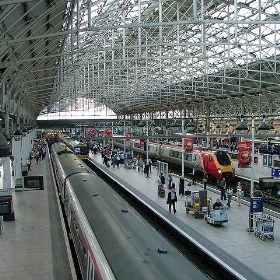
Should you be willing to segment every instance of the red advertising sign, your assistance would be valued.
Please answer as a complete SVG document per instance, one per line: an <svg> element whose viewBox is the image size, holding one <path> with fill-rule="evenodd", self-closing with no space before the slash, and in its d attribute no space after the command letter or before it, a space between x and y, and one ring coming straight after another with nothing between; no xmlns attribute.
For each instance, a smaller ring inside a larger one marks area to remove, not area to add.
<svg viewBox="0 0 280 280"><path fill-rule="evenodd" d="M96 136L96 129L94 128L90 128L89 130L89 134L92 136Z"/></svg>
<svg viewBox="0 0 280 280"><path fill-rule="evenodd" d="M184 138L184 148L185 152L193 151L193 138Z"/></svg>
<svg viewBox="0 0 280 280"><path fill-rule="evenodd" d="M111 129L107 128L106 127L104 134L105 132L105 137L112 137L112 133Z"/></svg>
<svg viewBox="0 0 280 280"><path fill-rule="evenodd" d="M127 136L126 141L130 141L130 138L128 137L131 137L131 131L129 130L128 129L125 133L126 138Z"/></svg>
<svg viewBox="0 0 280 280"><path fill-rule="evenodd" d="M140 147L144 147L144 139L140 139Z"/></svg>
<svg viewBox="0 0 280 280"><path fill-rule="evenodd" d="M238 152L239 150L238 159L238 167L250 167L251 163L251 142L249 141L241 141L243 142L238 142Z"/></svg>

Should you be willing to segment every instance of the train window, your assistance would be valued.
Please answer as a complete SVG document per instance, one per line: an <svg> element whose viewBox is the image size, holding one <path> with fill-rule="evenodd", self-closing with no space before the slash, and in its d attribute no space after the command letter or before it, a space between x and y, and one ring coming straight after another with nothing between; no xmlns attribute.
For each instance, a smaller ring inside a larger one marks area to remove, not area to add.
<svg viewBox="0 0 280 280"><path fill-rule="evenodd" d="M176 158L178 158L178 151L174 151L173 153L173 157Z"/></svg>
<svg viewBox="0 0 280 280"><path fill-rule="evenodd" d="M192 154L191 153L187 153L186 155L185 153L185 159L188 161L192 161Z"/></svg>
<svg viewBox="0 0 280 280"><path fill-rule="evenodd" d="M275 167L280 167L280 160L274 160L273 165Z"/></svg>
<svg viewBox="0 0 280 280"><path fill-rule="evenodd" d="M177 152L177 158L182 159L182 152Z"/></svg>
<svg viewBox="0 0 280 280"><path fill-rule="evenodd" d="M172 157L173 157L173 150L170 150L169 152L169 156Z"/></svg>

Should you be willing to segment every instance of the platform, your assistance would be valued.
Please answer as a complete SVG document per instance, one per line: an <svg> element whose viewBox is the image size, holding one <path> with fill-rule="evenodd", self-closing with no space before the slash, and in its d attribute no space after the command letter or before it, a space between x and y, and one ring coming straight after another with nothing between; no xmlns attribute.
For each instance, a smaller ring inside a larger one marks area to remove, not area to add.
<svg viewBox="0 0 280 280"><path fill-rule="evenodd" d="M271 175L271 168L266 166L263 166L255 164L254 167L254 181L255 181L259 182L259 178L264 177L270 177ZM233 163L235 168L236 176L246 179L251 180L252 169L250 167L246 167L238 168L238 160L234 160L233 158Z"/></svg>
<svg viewBox="0 0 280 280"><path fill-rule="evenodd" d="M53 181L51 176L49 157L36 164L35 159L31 167L31 171L28 175L32 176L37 175L43 175L44 183L44 190L34 189L26 189L24 191L12 190L13 201L15 216L15 220L4 222L3 230L0 236L0 280L56 280L66 280L73 279L71 275L71 266L69 263L67 252L67 246L64 240L63 229L60 218ZM3 186L3 177L0 177L0 190ZM12 177L12 183L15 178Z"/></svg>
<svg viewBox="0 0 280 280"><path fill-rule="evenodd" d="M166 203L166 198L158 197L156 180L158 176L157 168L153 168L152 172L149 174L150 178L146 178L146 174L142 172L137 172L136 169L127 169L121 164L119 168L107 167L103 164L100 154L91 157L94 162L111 175L118 177L120 181L124 181L138 191L142 193L148 198L157 204L169 214L173 223L184 224L188 225L195 231L203 235L205 239L215 243L218 248L220 248L228 262L236 260L240 261L257 274L259 278L254 277L250 279L262 279L279 280L279 274L278 267L279 263L278 258L280 254L280 222L278 218L275 218L274 233L274 241L270 240L263 241L252 233L247 232L249 224L249 210L248 203L243 201L242 206L238 207L236 201L232 201L231 207L228 211L229 222L220 227L216 227L208 224L202 219L195 219L191 214L186 214L185 205L185 196L178 196L177 211L176 215L168 213L168 205ZM209 190L208 197L212 197L213 202L220 195ZM185 189L194 190L199 190L203 187L199 185L186 187L185 183ZM177 194L178 194L179 178L173 176L173 180L176 185Z"/></svg>

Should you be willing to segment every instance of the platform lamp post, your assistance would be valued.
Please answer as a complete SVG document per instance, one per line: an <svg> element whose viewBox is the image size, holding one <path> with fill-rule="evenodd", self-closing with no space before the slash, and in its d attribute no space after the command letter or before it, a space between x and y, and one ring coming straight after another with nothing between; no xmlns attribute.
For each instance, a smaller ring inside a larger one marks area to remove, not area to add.
<svg viewBox="0 0 280 280"><path fill-rule="evenodd" d="M251 168L250 196L249 215L249 223L248 232L252 232L254 231L253 226L253 219L254 217L252 211L252 199L254 195L254 178L255 168L254 163L255 147L254 143L255 139L254 140L255 134L255 117L253 116L251 117L250 117L252 121L251 130ZM248 131L248 127L246 123L243 120L243 116L241 116L241 122L236 126L235 130L242 132ZM269 130L269 126L267 123L263 122L262 123L259 127L258 130L262 131Z"/></svg>
<svg viewBox="0 0 280 280"><path fill-rule="evenodd" d="M11 187L11 158L12 160L11 153L11 144L12 138L4 132L3 133L3 134L7 141L7 143L9 147L9 156L7 156L5 161L3 165L3 188L6 189L10 189ZM1 143L0 144L0 150L1 148ZM5 146L4 142L2 145ZM1 139L0 141L1 142Z"/></svg>
<svg viewBox="0 0 280 280"><path fill-rule="evenodd" d="M10 147L7 140L3 134L0 134L0 166L2 166L6 160L6 158L10 156Z"/></svg>
<svg viewBox="0 0 280 280"><path fill-rule="evenodd" d="M22 168L22 175L24 176L28 175L27 158L29 158L29 153L28 155L29 149L28 142L28 138L27 133L28 135L28 131L25 126L22 130L22 161L23 159Z"/></svg>
<svg viewBox="0 0 280 280"><path fill-rule="evenodd" d="M14 168L15 184L15 188L21 188L22 186L22 179L21 160L21 142L22 134L20 130L18 129L15 130L13 137L13 143L12 143L14 159Z"/></svg>
<svg viewBox="0 0 280 280"><path fill-rule="evenodd" d="M185 135L184 130L184 120L183 118L180 124L177 120L174 120L174 121L171 125L172 128L181 127L182 136L181 138L182 154L182 158L181 156L182 161L181 166L182 164L182 168L181 173L182 173L181 178L184 178L184 133Z"/></svg>

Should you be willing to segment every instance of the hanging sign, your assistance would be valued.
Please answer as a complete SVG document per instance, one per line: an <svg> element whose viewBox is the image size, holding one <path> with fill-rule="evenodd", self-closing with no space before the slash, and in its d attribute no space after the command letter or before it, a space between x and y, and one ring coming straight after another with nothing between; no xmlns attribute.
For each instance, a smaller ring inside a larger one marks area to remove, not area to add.
<svg viewBox="0 0 280 280"><path fill-rule="evenodd" d="M245 167L250 167L251 165L251 142L249 141L241 141L239 142L238 143L238 152L239 150L238 157L238 168Z"/></svg>
<svg viewBox="0 0 280 280"><path fill-rule="evenodd" d="M193 138L184 138L184 148L185 152L193 151Z"/></svg>

